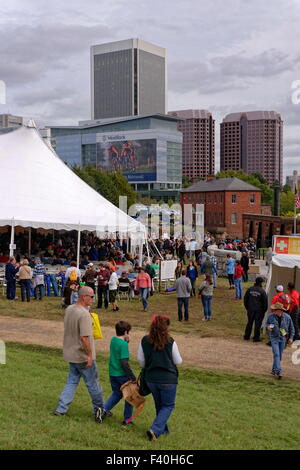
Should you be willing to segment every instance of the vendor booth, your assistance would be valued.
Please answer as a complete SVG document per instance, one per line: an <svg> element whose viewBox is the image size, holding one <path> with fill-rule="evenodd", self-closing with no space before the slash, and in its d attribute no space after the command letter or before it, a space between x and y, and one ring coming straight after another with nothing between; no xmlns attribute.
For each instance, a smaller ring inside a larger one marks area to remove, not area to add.
<svg viewBox="0 0 300 470"><path fill-rule="evenodd" d="M279 284L283 285L285 292L287 287L288 282L294 282L296 290L300 291L300 236L273 236L273 256L268 277L266 289L268 295L269 303L270 305L272 297L276 294L275 286Z"/></svg>

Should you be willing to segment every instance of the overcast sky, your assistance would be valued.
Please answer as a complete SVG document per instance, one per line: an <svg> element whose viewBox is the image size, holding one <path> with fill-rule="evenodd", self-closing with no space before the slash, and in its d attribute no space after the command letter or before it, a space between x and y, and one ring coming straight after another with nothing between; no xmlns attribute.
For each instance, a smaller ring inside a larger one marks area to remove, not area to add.
<svg viewBox="0 0 300 470"><path fill-rule="evenodd" d="M6 104L0 104L0 113L9 112L33 118L39 126L55 124L66 125L90 118L90 46L99 43L137 37L166 48L168 55L168 110L187 109L209 109L216 120L216 166L219 170L219 123L226 114L234 111L273 110L281 113L284 123L284 174L289 174L296 168L300 174L300 104L292 104L292 83L300 78L300 0L274 0L267 2L256 0L88 0L11 0L0 4L0 79L6 83ZM300 102L300 81L298 98Z"/></svg>

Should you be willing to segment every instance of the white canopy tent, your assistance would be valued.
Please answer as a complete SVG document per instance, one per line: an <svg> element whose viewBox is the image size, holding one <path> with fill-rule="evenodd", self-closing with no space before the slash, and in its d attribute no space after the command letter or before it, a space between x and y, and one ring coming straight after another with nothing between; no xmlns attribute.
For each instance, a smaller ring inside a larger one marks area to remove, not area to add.
<svg viewBox="0 0 300 470"><path fill-rule="evenodd" d="M134 235L135 244L141 244L146 241L146 228L140 222L136 221L104 198L76 175L55 153L40 136L33 122L31 120L27 125L5 134L0 135L0 172L1 176L0 195L0 226L12 225L11 246L14 242L14 226L61 230L96 231L100 238L106 235L117 234L125 238Z"/></svg>
<svg viewBox="0 0 300 470"><path fill-rule="evenodd" d="M268 296L270 305L272 297L276 294L275 287L276 285L281 284L283 285L285 290L288 282L294 282L296 290L300 290L300 256L298 255L277 254L273 256L268 277L266 289Z"/></svg>

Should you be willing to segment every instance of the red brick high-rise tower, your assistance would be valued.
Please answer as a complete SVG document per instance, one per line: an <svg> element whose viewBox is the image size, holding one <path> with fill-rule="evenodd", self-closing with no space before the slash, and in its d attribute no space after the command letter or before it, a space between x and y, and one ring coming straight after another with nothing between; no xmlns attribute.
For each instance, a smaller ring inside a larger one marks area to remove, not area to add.
<svg viewBox="0 0 300 470"><path fill-rule="evenodd" d="M247 174L260 173L271 185L277 179L282 185L283 175L283 146L282 142L283 128L283 122L280 115L273 111L254 111L242 113L233 113L226 116L221 124L220 149L220 161L221 171L231 169L237 171L241 169Z"/></svg>
<svg viewBox="0 0 300 470"><path fill-rule="evenodd" d="M179 111L173 111L168 113L169 115L181 118L182 120L178 122L178 130L182 132L183 136L182 153L182 176L189 178L194 182L214 174L215 170L215 123L210 112L205 110L181 110Z"/></svg>

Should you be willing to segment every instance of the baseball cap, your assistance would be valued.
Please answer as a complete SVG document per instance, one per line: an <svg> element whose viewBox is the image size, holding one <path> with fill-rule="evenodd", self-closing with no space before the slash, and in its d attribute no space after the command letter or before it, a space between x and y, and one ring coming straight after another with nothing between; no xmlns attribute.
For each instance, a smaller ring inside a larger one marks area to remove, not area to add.
<svg viewBox="0 0 300 470"><path fill-rule="evenodd" d="M278 292L283 292L284 290L283 286L282 285L278 285L277 284L276 289Z"/></svg>
<svg viewBox="0 0 300 470"><path fill-rule="evenodd" d="M255 283L258 284L262 284L264 281L265 280L261 277L257 277L255 280Z"/></svg>
<svg viewBox="0 0 300 470"><path fill-rule="evenodd" d="M93 267L94 266L93 263L89 263L88 265L89 267Z"/></svg>

